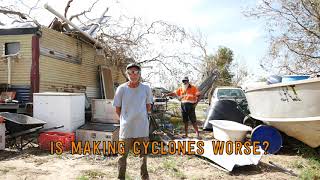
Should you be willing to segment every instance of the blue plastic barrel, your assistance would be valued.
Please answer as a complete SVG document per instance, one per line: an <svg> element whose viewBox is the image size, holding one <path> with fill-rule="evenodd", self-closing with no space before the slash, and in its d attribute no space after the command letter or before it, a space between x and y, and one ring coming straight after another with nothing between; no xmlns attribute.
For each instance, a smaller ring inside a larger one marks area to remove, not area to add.
<svg viewBox="0 0 320 180"><path fill-rule="evenodd" d="M286 75L288 76L283 76L282 78L282 82L288 82L307 79L311 76L307 75Z"/></svg>
<svg viewBox="0 0 320 180"><path fill-rule="evenodd" d="M274 154L278 152L282 146L283 141L280 132L275 128L270 126L264 125L260 125L253 129L251 136L251 141L254 142L258 141L262 148L263 149L269 154ZM269 143L268 148L266 143L263 143L266 141L269 142L268 145ZM266 149L267 146L267 151Z"/></svg>

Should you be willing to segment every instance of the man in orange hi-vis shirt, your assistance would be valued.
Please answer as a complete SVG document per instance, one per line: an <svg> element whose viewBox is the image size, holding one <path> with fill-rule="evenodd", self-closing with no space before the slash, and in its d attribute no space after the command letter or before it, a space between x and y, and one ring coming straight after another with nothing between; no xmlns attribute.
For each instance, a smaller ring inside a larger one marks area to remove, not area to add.
<svg viewBox="0 0 320 180"><path fill-rule="evenodd" d="M197 138L200 139L200 137L197 124L196 123L196 119L195 108L200 99L200 97L199 99L200 93L197 88L189 83L189 77L185 77L182 79L183 85L174 92L166 94L169 96L174 96L172 95L178 96L180 101L181 101L181 109L184 125L185 123L185 137L188 137L188 121L192 121L191 122L196 132Z"/></svg>

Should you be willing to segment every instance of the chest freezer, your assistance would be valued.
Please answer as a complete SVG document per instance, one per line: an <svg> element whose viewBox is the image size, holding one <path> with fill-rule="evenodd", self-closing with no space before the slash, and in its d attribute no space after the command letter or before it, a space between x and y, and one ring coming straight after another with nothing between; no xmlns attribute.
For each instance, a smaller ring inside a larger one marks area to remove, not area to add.
<svg viewBox="0 0 320 180"><path fill-rule="evenodd" d="M117 124L109 124L101 123L89 122L82 126L76 130L76 142L81 142L81 145L84 146L86 141L90 143L90 147L93 147L93 142L100 142L99 149L103 149L103 142L104 144L105 142L108 147L108 142L118 142L119 140L119 125Z"/></svg>
<svg viewBox="0 0 320 180"><path fill-rule="evenodd" d="M65 132L73 132L79 127L85 123L85 97L84 93L76 93L54 92L46 92L42 93L33 93L33 117L42 120L46 122L43 128L49 128L63 125L65 127L54 130L56 131Z"/></svg>

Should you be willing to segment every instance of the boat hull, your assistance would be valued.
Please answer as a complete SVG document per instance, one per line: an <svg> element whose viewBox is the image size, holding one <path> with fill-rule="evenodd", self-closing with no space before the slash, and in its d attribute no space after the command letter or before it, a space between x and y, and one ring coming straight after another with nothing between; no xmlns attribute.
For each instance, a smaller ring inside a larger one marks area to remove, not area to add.
<svg viewBox="0 0 320 180"><path fill-rule="evenodd" d="M320 116L318 117L306 118L265 118L257 117L250 115L254 118L262 121L266 123L266 124L274 127L285 133L287 135L295 138L303 142L309 146L313 148L316 148L320 146Z"/></svg>
<svg viewBox="0 0 320 180"><path fill-rule="evenodd" d="M311 79L281 83L253 88L246 91L246 95L250 112L252 117L276 128L288 135L293 137L301 141L314 148L320 146L320 77Z"/></svg>

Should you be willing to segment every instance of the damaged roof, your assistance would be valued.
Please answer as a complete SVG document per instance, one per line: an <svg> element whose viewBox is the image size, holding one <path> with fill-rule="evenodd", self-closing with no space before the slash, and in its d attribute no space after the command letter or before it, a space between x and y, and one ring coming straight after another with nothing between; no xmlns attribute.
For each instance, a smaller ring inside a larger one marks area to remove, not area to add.
<svg viewBox="0 0 320 180"><path fill-rule="evenodd" d="M4 29L0 29L0 35L15 35L30 34L35 34L39 29L39 27L29 27L25 28L24 27L20 28L12 28Z"/></svg>
<svg viewBox="0 0 320 180"><path fill-rule="evenodd" d="M5 35L17 35L32 34L36 34L40 29L41 31L41 27L14 27L12 28L6 28L0 29L0 36ZM62 33L72 37L80 40L86 43L88 43L94 46L95 44L95 42L94 42L80 33L81 32L75 31L72 31L68 32L62 32ZM44 27L42 28L46 28L48 27ZM51 29L50 27L49 29Z"/></svg>

